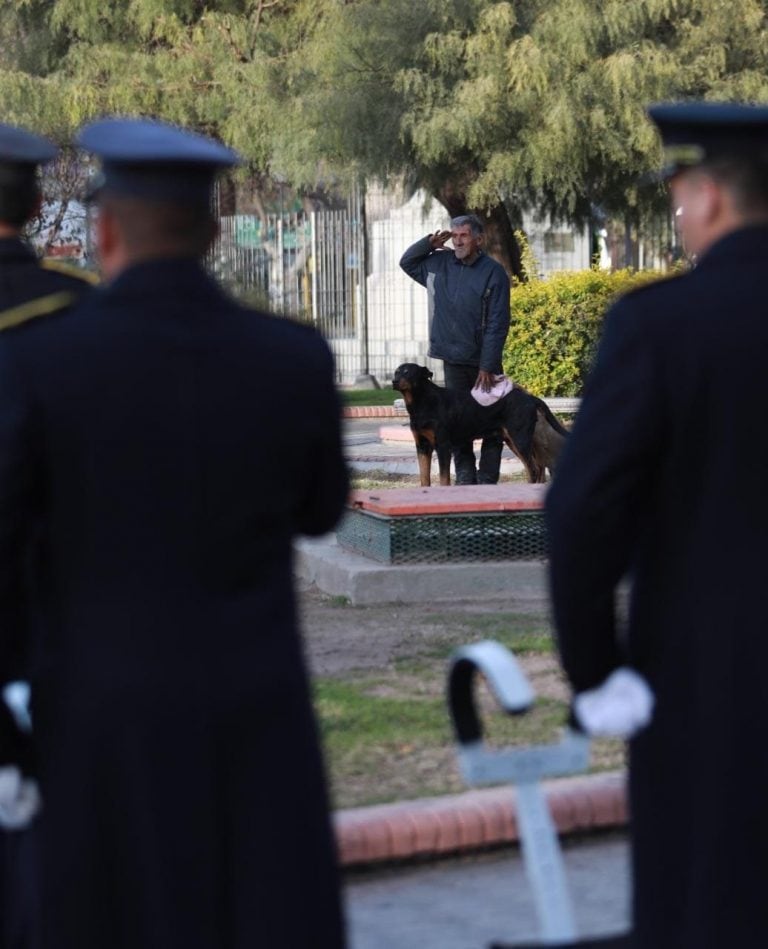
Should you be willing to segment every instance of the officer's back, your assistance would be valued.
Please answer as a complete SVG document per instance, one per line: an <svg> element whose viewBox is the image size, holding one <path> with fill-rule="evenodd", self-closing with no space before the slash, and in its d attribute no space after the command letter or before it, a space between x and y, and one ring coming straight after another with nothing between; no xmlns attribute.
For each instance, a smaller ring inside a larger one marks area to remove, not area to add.
<svg viewBox="0 0 768 949"><path fill-rule="evenodd" d="M36 319L60 319L74 303L90 289L91 282L86 274L53 262L41 262L22 236L25 227L38 211L42 200L39 182L39 167L56 157L57 149L50 141L19 127L0 124L0 333L23 333ZM39 911L36 902L36 868L34 864L34 838L15 825L11 832L0 831L0 949L14 949L18 946L36 946ZM5 597L3 607L10 612L0 612L0 624L4 635L2 685L13 679L26 678L29 673L29 642L23 641L22 632L28 626L18 618L22 610L29 619L29 606L23 594L24 571L18 571L5 578L14 591L14 602L11 606ZM18 731L5 704L0 700L0 768L20 767L26 772L32 767L28 739ZM4 812L3 825L13 826L16 821Z"/></svg>
<svg viewBox="0 0 768 949"><path fill-rule="evenodd" d="M342 949L344 938L324 778L296 622L291 566L292 537L329 531L342 511L347 487L331 352L315 331L237 306L205 272L200 261L215 231L209 199L214 173L237 160L222 144L148 120L104 120L83 131L80 143L103 159L103 175L97 187L96 242L105 283L63 320L34 322L26 331L0 339L0 576L18 564L18 538L40 531L34 598L43 640L32 689L43 801L43 949L102 949L106 945L201 949L216 945L289 945L298 949Z"/></svg>

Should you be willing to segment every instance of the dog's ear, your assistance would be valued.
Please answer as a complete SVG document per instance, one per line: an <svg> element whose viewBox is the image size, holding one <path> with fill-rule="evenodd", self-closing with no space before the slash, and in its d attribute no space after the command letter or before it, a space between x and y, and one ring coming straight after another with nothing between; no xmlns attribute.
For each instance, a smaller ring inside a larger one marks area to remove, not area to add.
<svg viewBox="0 0 768 949"><path fill-rule="evenodd" d="M420 367L421 371L421 375L425 380L432 379L433 373L426 367Z"/></svg>

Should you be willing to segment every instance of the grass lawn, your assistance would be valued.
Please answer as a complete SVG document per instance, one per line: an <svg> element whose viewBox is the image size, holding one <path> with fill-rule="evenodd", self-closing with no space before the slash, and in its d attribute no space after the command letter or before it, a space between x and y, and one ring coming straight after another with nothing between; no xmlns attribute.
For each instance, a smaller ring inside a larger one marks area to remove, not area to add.
<svg viewBox="0 0 768 949"><path fill-rule="evenodd" d="M401 394L391 388L373 389L338 389L343 405L352 407L357 406L392 406L396 398L402 398Z"/></svg>
<svg viewBox="0 0 768 949"><path fill-rule="evenodd" d="M445 688L449 657L458 645L489 637L510 646L522 664L538 696L534 709L522 716L510 717L501 712L482 679L476 686L476 699L483 715L486 739L491 745L535 744L557 741L568 714L568 692L557 664L548 620L539 615L472 611L468 612L436 612L419 617L420 629L414 640L398 645L390 662L379 668L347 671L341 675L314 678L314 699L330 774L334 807L349 807L467 790L456 765L455 745L445 698ZM623 767L623 744L615 741L600 741L593 744L592 769L603 770ZM352 619L366 609L352 606L346 608ZM338 609L338 600L328 603Z"/></svg>

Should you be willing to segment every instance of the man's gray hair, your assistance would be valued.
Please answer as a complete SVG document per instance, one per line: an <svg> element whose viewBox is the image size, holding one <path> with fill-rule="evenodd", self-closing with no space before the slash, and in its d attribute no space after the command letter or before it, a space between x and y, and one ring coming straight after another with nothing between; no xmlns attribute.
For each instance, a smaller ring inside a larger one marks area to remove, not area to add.
<svg viewBox="0 0 768 949"><path fill-rule="evenodd" d="M473 236L478 237L484 235L484 225L481 219L476 214L468 214L455 217L451 219L451 227L454 228L469 225L471 229Z"/></svg>

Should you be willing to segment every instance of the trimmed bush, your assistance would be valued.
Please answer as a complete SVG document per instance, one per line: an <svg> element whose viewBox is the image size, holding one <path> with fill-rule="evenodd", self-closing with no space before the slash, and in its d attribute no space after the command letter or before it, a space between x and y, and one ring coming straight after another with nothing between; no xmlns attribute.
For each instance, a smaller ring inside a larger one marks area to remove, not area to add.
<svg viewBox="0 0 768 949"><path fill-rule="evenodd" d="M618 296L641 285L666 276L660 272L623 270L614 272L593 269L585 271L557 273L546 279L536 279L513 285L511 296L512 322L503 355L504 372L513 380L539 396L579 396L593 361L605 314L609 306Z"/></svg>

